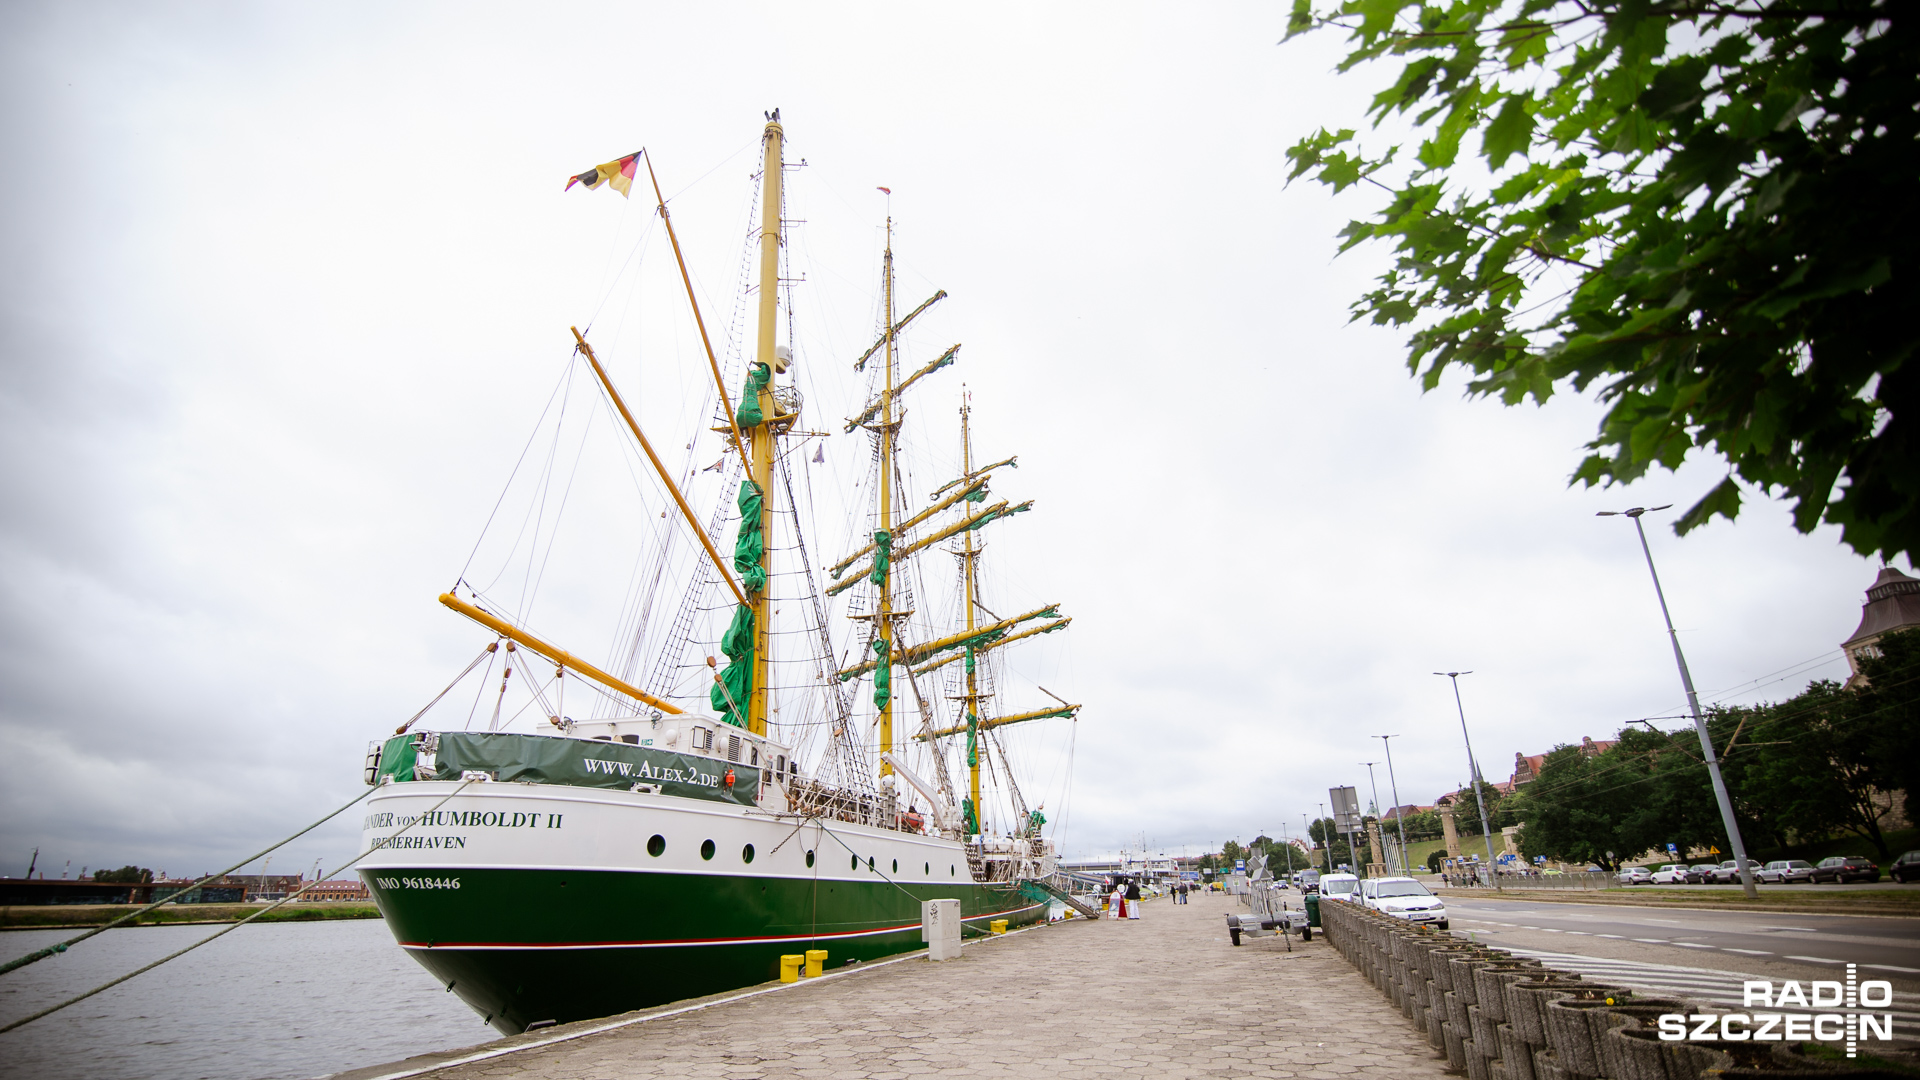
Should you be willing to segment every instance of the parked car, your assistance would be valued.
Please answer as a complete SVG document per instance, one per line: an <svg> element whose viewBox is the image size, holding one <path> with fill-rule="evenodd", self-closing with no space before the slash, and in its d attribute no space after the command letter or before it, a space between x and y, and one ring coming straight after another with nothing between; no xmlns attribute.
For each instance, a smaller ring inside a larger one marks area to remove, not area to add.
<svg viewBox="0 0 1920 1080"><path fill-rule="evenodd" d="M1641 866L1623 867L1616 876L1617 883L1624 886L1630 886L1636 884L1647 884L1652 882L1653 878L1652 872Z"/></svg>
<svg viewBox="0 0 1920 1080"><path fill-rule="evenodd" d="M1836 856L1821 861L1816 867L1812 878L1813 882L1831 881L1837 884L1853 881L1877 882L1881 875L1877 865L1864 857Z"/></svg>
<svg viewBox="0 0 1920 1080"><path fill-rule="evenodd" d="M1728 860L1708 872L1706 878L1708 883L1724 884L1739 883L1740 879L1737 860ZM1762 865L1754 860L1748 858L1747 863L1748 869L1756 874Z"/></svg>
<svg viewBox="0 0 1920 1080"><path fill-rule="evenodd" d="M1393 917L1419 923L1430 923L1443 930L1448 929L1447 913L1442 899L1434 895L1421 883L1411 877L1386 877L1361 881L1360 897L1363 905Z"/></svg>
<svg viewBox="0 0 1920 1080"><path fill-rule="evenodd" d="M1776 884L1812 882L1815 868L1809 861L1797 860L1778 860L1767 863L1755 876L1760 881Z"/></svg>
<svg viewBox="0 0 1920 1080"><path fill-rule="evenodd" d="M1708 875L1721 867L1718 863L1695 864L1689 868L1688 882L1692 884L1703 884L1709 880Z"/></svg>
<svg viewBox="0 0 1920 1080"><path fill-rule="evenodd" d="M1663 885L1684 884L1688 883L1691 868L1684 864L1664 864L1650 875L1650 883Z"/></svg>
<svg viewBox="0 0 1920 1080"><path fill-rule="evenodd" d="M1899 856L1890 866L1889 873L1893 880L1903 884L1915 879L1920 879L1920 850L1910 850Z"/></svg>

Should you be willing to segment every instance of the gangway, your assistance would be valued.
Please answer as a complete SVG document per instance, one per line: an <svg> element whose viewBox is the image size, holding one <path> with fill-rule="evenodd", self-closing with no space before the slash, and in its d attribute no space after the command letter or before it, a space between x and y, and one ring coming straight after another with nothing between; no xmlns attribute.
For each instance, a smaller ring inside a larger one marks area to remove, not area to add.
<svg viewBox="0 0 1920 1080"><path fill-rule="evenodd" d="M1100 911L1075 897L1068 892L1048 882L1035 879L1029 879L1021 881L1021 891L1036 901L1056 900L1072 908L1088 919L1098 920L1103 916ZM1043 895L1034 895L1035 891Z"/></svg>

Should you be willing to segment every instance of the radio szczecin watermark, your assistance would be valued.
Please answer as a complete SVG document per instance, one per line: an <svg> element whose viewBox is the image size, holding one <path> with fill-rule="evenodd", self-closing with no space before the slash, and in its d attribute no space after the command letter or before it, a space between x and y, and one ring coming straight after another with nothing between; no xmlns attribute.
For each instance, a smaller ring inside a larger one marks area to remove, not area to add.
<svg viewBox="0 0 1920 1080"><path fill-rule="evenodd" d="M1664 1041L1798 1041L1845 1042L1848 1057L1855 1056L1857 1042L1869 1039L1892 1040L1893 1014L1858 1011L1888 1008L1892 1002L1892 984L1885 980L1857 981L1856 965L1848 963L1845 982L1825 980L1806 982L1744 981L1742 1008L1768 1010L1737 1013L1666 1013L1657 1018L1658 1038Z"/></svg>

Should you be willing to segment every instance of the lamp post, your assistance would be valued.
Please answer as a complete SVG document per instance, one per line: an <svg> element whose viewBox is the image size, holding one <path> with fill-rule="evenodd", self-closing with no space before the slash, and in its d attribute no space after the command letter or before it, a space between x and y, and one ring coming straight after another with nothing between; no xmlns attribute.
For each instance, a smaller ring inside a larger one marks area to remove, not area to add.
<svg viewBox="0 0 1920 1080"><path fill-rule="evenodd" d="M1670 509L1670 505L1651 508L1636 507L1622 512L1598 512L1597 516L1627 516L1633 520L1653 582L1672 647L1712 785L1746 897L1757 900L1758 895L1729 796L1680 644L1667 607L1640 519L1646 511Z"/></svg>
<svg viewBox="0 0 1920 1080"><path fill-rule="evenodd" d="M1500 888L1495 870L1495 862L1491 839L1492 824L1487 814L1480 786L1481 780L1480 773L1472 751L1457 681L1459 676L1473 673L1470 671L1434 672L1434 674L1450 678L1452 683L1466 747L1469 757L1470 785L1474 791L1488 857L1487 875L1496 888Z"/></svg>
<svg viewBox="0 0 1920 1080"><path fill-rule="evenodd" d="M1380 762L1365 762L1361 764L1368 768L1374 813L1376 820L1376 830L1379 813L1378 807L1377 782L1373 769ZM1378 858L1381 853L1373 852L1377 861L1383 861Z"/></svg>
<svg viewBox="0 0 1920 1080"><path fill-rule="evenodd" d="M1394 804L1396 823L1400 843L1401 869L1403 874L1410 874L1411 870L1407 860L1407 847L1404 829L1404 819L1398 799L1397 785L1392 764L1389 739L1398 735L1382 735L1373 737L1381 738L1386 749L1386 754L1390 775L1390 791Z"/></svg>

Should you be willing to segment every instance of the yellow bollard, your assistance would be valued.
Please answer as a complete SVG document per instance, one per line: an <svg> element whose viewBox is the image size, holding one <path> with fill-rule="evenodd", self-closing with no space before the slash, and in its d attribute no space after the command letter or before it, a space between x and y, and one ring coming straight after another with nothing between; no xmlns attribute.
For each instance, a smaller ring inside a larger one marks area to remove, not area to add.
<svg viewBox="0 0 1920 1080"><path fill-rule="evenodd" d="M817 977L823 973L823 966L828 957L828 952L824 950L808 950L805 954L805 976L810 977Z"/></svg>
<svg viewBox="0 0 1920 1080"><path fill-rule="evenodd" d="M1009 920L1003 919L991 921L989 925L991 934L999 935L1007 933L1008 925Z"/></svg>
<svg viewBox="0 0 1920 1080"><path fill-rule="evenodd" d="M783 954L780 958L780 981L784 983L798 982L800 976L800 968L807 958L801 954Z"/></svg>

